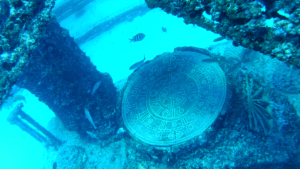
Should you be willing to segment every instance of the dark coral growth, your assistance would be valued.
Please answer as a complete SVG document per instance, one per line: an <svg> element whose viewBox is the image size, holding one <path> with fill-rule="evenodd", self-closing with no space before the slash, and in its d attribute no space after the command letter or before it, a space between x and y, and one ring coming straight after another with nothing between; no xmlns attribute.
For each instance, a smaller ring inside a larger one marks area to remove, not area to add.
<svg viewBox="0 0 300 169"><path fill-rule="evenodd" d="M0 73L1 77L0 82L0 106L2 105L5 99L9 96L9 92L11 88L16 82L17 77L22 74L22 70L23 66L27 63L29 55L35 48L35 41L37 37L41 34L41 30L47 23L49 21L51 9L53 8L54 4L54 0L40 0L26 1L26 3L21 0L0 0L0 67Z"/></svg>
<svg viewBox="0 0 300 169"><path fill-rule="evenodd" d="M82 135L86 135L86 131L90 131L94 129L93 125L85 117L85 109L88 110L94 122L95 126L101 130L94 131L100 139L112 134L117 130L115 120L114 109L117 98L117 94L111 78L107 73L100 73L85 54L81 51L79 47L70 36L67 30L60 27L57 21L53 18L46 26L40 36L36 40L37 48L31 53L29 62L23 69L23 74L18 78L17 85L28 90L40 98L38 99L48 105L51 110L60 118L67 129L75 131ZM98 81L102 81L100 85L92 96L93 85Z"/></svg>
<svg viewBox="0 0 300 169"><path fill-rule="evenodd" d="M0 90L1 100L0 105L2 105L5 99L9 96L9 92L14 84L27 89L38 97L43 102L48 105L63 122L67 129L76 131L82 136L86 136L86 131L90 131L94 128L89 121L85 119L85 109L87 109L95 124L101 131L92 131L100 138L104 138L114 133L117 129L117 125L113 120L115 117L114 110L117 94L111 78L108 74L99 72L82 51L70 36L67 30L60 27L58 23L51 15L51 11L54 5L54 0L34 0L30 1L16 0L0 0L0 25L1 31L0 38L0 72L1 76L0 83ZM92 96L91 94L94 84L99 81L103 83Z"/></svg>
<svg viewBox="0 0 300 169"><path fill-rule="evenodd" d="M300 1L283 0L269 1L261 1L239 0L234 1L226 0L146 0L147 5L151 8L159 7L168 13L184 18L186 24L195 24L209 30L222 35L233 40L235 45L241 45L241 46L268 54L281 60L290 65L300 68L300 49L299 45L300 39Z"/></svg>

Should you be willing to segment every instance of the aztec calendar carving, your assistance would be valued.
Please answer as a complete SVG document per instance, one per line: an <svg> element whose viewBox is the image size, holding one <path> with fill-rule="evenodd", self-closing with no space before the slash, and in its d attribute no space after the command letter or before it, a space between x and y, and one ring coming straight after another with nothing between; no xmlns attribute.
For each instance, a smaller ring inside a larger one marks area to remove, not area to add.
<svg viewBox="0 0 300 169"><path fill-rule="evenodd" d="M122 117L126 126L133 136L146 143L158 146L167 146L184 142L194 137L199 135L209 127L216 119L224 104L225 100L227 87L224 73L217 63L201 62L209 57L200 53L190 52L176 52L161 55L157 57L137 70L131 77L124 94L122 104Z"/></svg>

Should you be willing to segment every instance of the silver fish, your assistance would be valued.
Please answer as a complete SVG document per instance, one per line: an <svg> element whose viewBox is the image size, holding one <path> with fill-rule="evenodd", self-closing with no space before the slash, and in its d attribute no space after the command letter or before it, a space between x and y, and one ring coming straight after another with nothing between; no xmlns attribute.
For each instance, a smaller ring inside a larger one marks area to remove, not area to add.
<svg viewBox="0 0 300 169"><path fill-rule="evenodd" d="M216 42L221 41L227 38L225 37L221 37L214 39L213 42Z"/></svg>
<svg viewBox="0 0 300 169"><path fill-rule="evenodd" d="M129 69L130 70L135 69L139 67L144 63L145 59L145 55L144 54L144 59L132 65Z"/></svg>
<svg viewBox="0 0 300 169"><path fill-rule="evenodd" d="M99 140L96 136L96 135L89 131L86 131L86 132L91 138Z"/></svg>
<svg viewBox="0 0 300 169"><path fill-rule="evenodd" d="M88 110L86 108L85 110L85 115L89 122L93 125L94 129L96 129L96 127L90 114Z"/></svg>
<svg viewBox="0 0 300 169"><path fill-rule="evenodd" d="M98 89L101 83L101 81L99 81L95 83L93 87L93 89L91 95L93 95L97 89Z"/></svg>
<svg viewBox="0 0 300 169"><path fill-rule="evenodd" d="M127 131L123 128L120 128L118 129L116 134L118 135L123 133Z"/></svg>

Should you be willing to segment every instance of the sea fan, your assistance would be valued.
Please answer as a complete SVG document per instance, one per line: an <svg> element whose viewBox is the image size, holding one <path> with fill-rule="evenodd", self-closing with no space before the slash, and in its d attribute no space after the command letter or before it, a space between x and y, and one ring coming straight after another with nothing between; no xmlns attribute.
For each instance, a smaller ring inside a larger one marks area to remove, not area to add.
<svg viewBox="0 0 300 169"><path fill-rule="evenodd" d="M263 88L261 87L257 87L257 90L254 90L254 88L253 79L248 80L248 76L246 73L246 86L247 104L249 116L249 121L250 129L254 130L255 131L260 132L260 128L261 128L265 131L264 132L266 135L270 133L273 125L272 124L272 117L266 109L266 108L269 104L269 102L261 98L262 92L263 92Z"/></svg>

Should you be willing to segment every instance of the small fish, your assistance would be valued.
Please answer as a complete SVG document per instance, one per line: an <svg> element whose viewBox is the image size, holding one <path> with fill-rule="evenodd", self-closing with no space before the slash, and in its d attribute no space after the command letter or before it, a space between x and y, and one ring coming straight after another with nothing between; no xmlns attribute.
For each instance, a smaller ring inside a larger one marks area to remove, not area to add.
<svg viewBox="0 0 300 169"><path fill-rule="evenodd" d="M93 95L97 89L98 89L101 83L101 81L99 81L95 83L93 87L93 89L91 95Z"/></svg>
<svg viewBox="0 0 300 169"><path fill-rule="evenodd" d="M213 40L213 42L216 42L221 41L227 38L224 37L220 37Z"/></svg>
<svg viewBox="0 0 300 169"><path fill-rule="evenodd" d="M57 163L55 161L53 164L53 169L57 169Z"/></svg>
<svg viewBox="0 0 300 169"><path fill-rule="evenodd" d="M141 33L139 33L136 35L131 39L130 38L130 42L135 42L143 40L145 36L145 34Z"/></svg>
<svg viewBox="0 0 300 169"><path fill-rule="evenodd" d="M144 59L132 65L129 69L130 70L135 69L139 67L144 63L145 59L145 55L144 54Z"/></svg>
<svg viewBox="0 0 300 169"><path fill-rule="evenodd" d="M118 129L116 134L118 135L123 133L127 131L123 128L120 128Z"/></svg>
<svg viewBox="0 0 300 169"><path fill-rule="evenodd" d="M91 138L99 140L96 136L96 135L89 131L86 131L86 132Z"/></svg>
<svg viewBox="0 0 300 169"><path fill-rule="evenodd" d="M12 99L14 103L15 102L20 101L25 101L23 102L27 103L26 100L26 98L22 95L14 95Z"/></svg>
<svg viewBox="0 0 300 169"><path fill-rule="evenodd" d="M92 118L88 110L86 108L85 111L85 115L89 122L93 125L94 129L96 129L96 126L95 126Z"/></svg>
<svg viewBox="0 0 300 169"><path fill-rule="evenodd" d="M167 29L164 27L162 27L162 31L165 32L167 32Z"/></svg>

